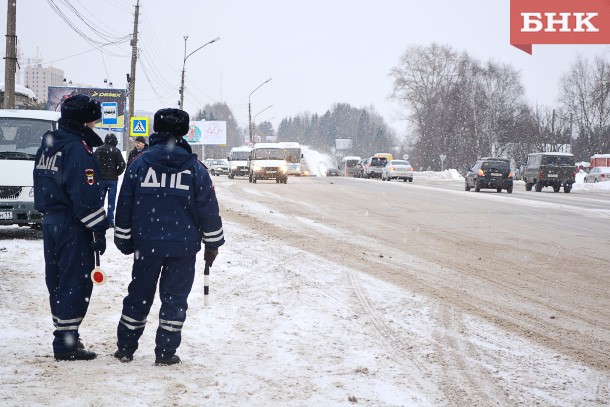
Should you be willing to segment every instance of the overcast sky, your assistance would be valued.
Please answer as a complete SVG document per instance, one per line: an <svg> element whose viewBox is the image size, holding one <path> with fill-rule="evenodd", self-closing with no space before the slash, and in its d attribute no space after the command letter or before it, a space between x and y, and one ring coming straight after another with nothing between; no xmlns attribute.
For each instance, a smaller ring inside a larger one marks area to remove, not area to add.
<svg viewBox="0 0 610 407"><path fill-rule="evenodd" d="M509 0L430 0L426 1L404 0L306 0L178 0L172 1L142 0L138 45L140 50L136 86L136 110L155 111L161 107L177 106L184 51L184 36L188 35L187 54L216 37L222 38L190 56L186 62L185 110L192 114L205 104L224 101L231 107L239 125L248 126L248 94L268 78L273 79L251 95L252 116L271 105L269 109L258 115L256 122L270 120L276 128L282 118L307 111L322 114L336 102L346 102L355 107L372 106L400 133L407 127L398 119L401 107L388 98L393 86L388 75L408 46L415 44L426 45L436 42L467 52L481 61L494 60L511 64L520 71L528 100L532 103L551 105L557 99L559 80L579 53L584 56L602 55L608 57L610 47L603 45L535 45L531 56L509 45ZM126 74L130 69L131 49L127 40L118 46L106 47L107 54L96 50L62 20L45 0L17 0L17 25L22 67L38 52L44 62L64 70L66 78L74 82L103 87L105 78L109 78L115 88L126 87ZM104 42L127 36L132 32L135 0L52 0L69 17L72 23L87 35L101 41L88 26L70 11L67 4L73 5L99 31L106 30ZM0 24L6 28L6 1L2 1Z"/></svg>

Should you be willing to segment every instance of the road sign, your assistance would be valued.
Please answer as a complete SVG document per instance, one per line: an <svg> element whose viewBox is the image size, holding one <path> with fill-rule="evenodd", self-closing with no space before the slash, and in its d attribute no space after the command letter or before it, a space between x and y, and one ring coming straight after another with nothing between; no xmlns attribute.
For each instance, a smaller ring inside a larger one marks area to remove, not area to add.
<svg viewBox="0 0 610 407"><path fill-rule="evenodd" d="M149 135L149 117L132 117L130 120L130 136L143 136L145 137Z"/></svg>
<svg viewBox="0 0 610 407"><path fill-rule="evenodd" d="M440 154L439 157L441 161L441 171L444 171L444 160L445 160L447 156L444 154Z"/></svg>
<svg viewBox="0 0 610 407"><path fill-rule="evenodd" d="M116 125L118 122L118 102L102 102L102 124L106 126L109 125Z"/></svg>

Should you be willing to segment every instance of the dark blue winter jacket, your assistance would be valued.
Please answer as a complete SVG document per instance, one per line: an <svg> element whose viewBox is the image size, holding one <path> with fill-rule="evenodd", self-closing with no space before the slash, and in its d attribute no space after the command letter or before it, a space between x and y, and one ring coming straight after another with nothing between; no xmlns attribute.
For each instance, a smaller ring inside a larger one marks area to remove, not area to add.
<svg viewBox="0 0 610 407"><path fill-rule="evenodd" d="M143 256L166 257L179 257L195 255L201 248L201 241L210 249L216 249L224 243L223 229L214 188L208 172L195 154L191 154L189 145L179 136L177 143L175 136L165 133L155 133L149 138L150 148L129 165L122 183L116 209L114 242L123 254L130 254L136 251Z"/></svg>
<svg viewBox="0 0 610 407"><path fill-rule="evenodd" d="M106 215L100 196L100 192L98 180L100 172L97 158L93 155L92 148L102 144L101 140L94 131L81 123L77 123L60 119L58 130L46 133L42 138L41 146L37 151L34 170L34 194L35 208L44 214L44 223L55 223L57 219L62 219L66 213L71 214L82 222L84 226L95 232L103 232L109 227Z"/></svg>

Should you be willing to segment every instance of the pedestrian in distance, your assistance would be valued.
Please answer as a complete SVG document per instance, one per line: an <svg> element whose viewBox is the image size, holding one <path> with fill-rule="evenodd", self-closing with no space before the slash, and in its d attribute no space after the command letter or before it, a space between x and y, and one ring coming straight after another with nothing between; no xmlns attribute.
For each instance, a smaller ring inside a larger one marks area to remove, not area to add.
<svg viewBox="0 0 610 407"><path fill-rule="evenodd" d="M101 190L101 199L103 203L106 198L106 194L108 194L108 200L107 215L110 228L114 227L114 214L117 191L118 178L124 171L126 166L125 161L121 152L117 147L118 141L114 133L107 134L103 145L95 150L95 154L98 159L100 166L100 171L99 182Z"/></svg>
<svg viewBox="0 0 610 407"><path fill-rule="evenodd" d="M209 174L182 136L189 131L189 114L179 109L160 109L154 116L154 132L150 137L150 148L127 168L118 198L114 236L115 244L123 254L134 254L131 282L128 287L128 293L123 302L122 314L117 329L117 349L114 356L123 362L131 361L138 347L138 341L143 333L158 284L161 303L158 328L156 332L155 365L171 365L181 362L176 352L181 342L181 333L186 317L187 301L195 276L196 255L201 249L201 242L205 244L204 259L207 267L212 265L224 240L223 228L214 188Z"/></svg>
<svg viewBox="0 0 610 407"><path fill-rule="evenodd" d="M92 152L93 148L102 145L101 139L93 130L96 121L101 118L101 105L99 101L82 94L77 94L66 99L61 106L61 117L58 122L58 129L44 134L35 158L34 179L34 194L35 208L44 214L42 229L43 233L46 284L48 289L50 306L54 327L53 353L56 360L88 360L96 358L95 352L86 350L80 339L78 330L86 314L90 302L93 284L90 275L94 267L94 250L103 255L106 248L105 232L109 226L100 196L98 160Z"/></svg>
<svg viewBox="0 0 610 407"><path fill-rule="evenodd" d="M141 154L145 152L149 147L147 143L146 142L146 138L142 136L137 136L134 141L134 147L130 152L128 156L127 165L128 167L136 157Z"/></svg>

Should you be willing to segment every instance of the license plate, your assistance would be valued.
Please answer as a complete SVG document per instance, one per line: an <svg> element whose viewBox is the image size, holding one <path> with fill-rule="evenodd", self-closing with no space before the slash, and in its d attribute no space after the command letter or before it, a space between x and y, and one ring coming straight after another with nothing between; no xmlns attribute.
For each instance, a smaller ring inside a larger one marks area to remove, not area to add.
<svg viewBox="0 0 610 407"><path fill-rule="evenodd" d="M0 220L12 220L13 218L13 213L9 211L0 211Z"/></svg>
<svg viewBox="0 0 610 407"><path fill-rule="evenodd" d="M492 176L502 176L502 173L491 173Z"/></svg>
<svg viewBox="0 0 610 407"><path fill-rule="evenodd" d="M276 171L266 171L266 173L270 174L274 174L278 172Z"/></svg>
<svg viewBox="0 0 610 407"><path fill-rule="evenodd" d="M548 174L548 177L551 178L557 178L558 176L558 174Z"/></svg>

